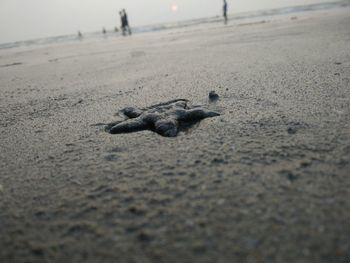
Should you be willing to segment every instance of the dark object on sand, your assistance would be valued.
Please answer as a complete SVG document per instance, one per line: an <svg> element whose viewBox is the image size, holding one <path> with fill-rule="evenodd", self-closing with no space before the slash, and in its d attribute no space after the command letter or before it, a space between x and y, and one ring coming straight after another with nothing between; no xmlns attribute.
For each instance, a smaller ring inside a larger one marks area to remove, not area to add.
<svg viewBox="0 0 350 263"><path fill-rule="evenodd" d="M165 137L175 137L178 133L179 129L199 121L205 118L219 116L220 114L216 112L207 110L207 109L197 106L191 106L188 100L182 99L177 99L168 102L154 105L147 108L141 109L130 107L125 108L121 111L126 117L124 121L109 124L106 128L109 133L114 134L134 132L144 130L151 130Z"/></svg>
<svg viewBox="0 0 350 263"><path fill-rule="evenodd" d="M296 134L297 130L297 129L293 127L289 127L287 130L288 133L291 134Z"/></svg>
<svg viewBox="0 0 350 263"><path fill-rule="evenodd" d="M214 91L210 91L209 94L209 100L213 101L219 99L219 95Z"/></svg>
<svg viewBox="0 0 350 263"><path fill-rule="evenodd" d="M0 65L0 67L7 67L20 65L24 64L21 62L16 62L12 63L3 65Z"/></svg>

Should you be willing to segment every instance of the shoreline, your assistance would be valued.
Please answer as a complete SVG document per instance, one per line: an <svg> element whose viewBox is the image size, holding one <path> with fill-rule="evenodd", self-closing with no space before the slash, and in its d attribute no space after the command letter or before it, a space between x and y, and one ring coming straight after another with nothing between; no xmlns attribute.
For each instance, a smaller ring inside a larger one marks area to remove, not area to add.
<svg viewBox="0 0 350 263"><path fill-rule="evenodd" d="M334 9L335 8L342 8L350 5L350 1L342 0L344 1L339 1L320 3L305 5L299 5L272 9L251 11L249 12L244 12L233 15L229 15L229 20L231 23L236 21L249 20L268 18L272 19L278 17L283 16L303 14L307 13ZM202 26L206 24L220 23L222 20L221 16L214 16L212 17L208 17L191 20L179 21L170 23L156 24L151 25L137 26L134 29L136 34L142 34L163 31L176 30L196 26ZM49 45L55 44L72 43L84 41L75 34L69 34L65 35L51 36L40 38L0 43L0 49L9 49L13 48ZM114 30L109 30L105 36L99 31L87 32L84 37L85 40L93 40L100 41L103 39L114 37L122 37L118 31L118 33L112 32Z"/></svg>

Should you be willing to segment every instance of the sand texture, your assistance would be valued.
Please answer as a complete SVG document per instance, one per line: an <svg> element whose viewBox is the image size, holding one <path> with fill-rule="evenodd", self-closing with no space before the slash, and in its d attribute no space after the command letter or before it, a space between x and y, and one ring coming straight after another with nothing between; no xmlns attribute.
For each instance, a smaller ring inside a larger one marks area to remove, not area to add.
<svg viewBox="0 0 350 263"><path fill-rule="evenodd" d="M114 38L37 47L0 50L0 262L100 262L135 263L252 262L345 263L350 261L350 8L344 8L299 15L277 17L273 20L248 22L230 21L228 25L210 24L182 29ZM148 130L130 133L111 134L105 131L105 124L120 120L117 112L126 107L144 108L175 99L185 99L221 115L201 120L171 139ZM219 96L218 100L210 102L207 95L214 89Z"/></svg>

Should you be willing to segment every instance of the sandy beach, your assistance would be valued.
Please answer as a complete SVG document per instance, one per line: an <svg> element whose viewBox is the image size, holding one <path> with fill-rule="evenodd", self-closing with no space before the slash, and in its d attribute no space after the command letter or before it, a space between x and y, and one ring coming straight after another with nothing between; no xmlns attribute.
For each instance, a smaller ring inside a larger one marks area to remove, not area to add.
<svg viewBox="0 0 350 263"><path fill-rule="evenodd" d="M0 262L116 262L120 263L187 262L276 262L345 263L350 261L350 7L249 21L230 21L228 25L214 23L173 30L115 38L0 50ZM185 99L221 114L217 117L204 119L172 138L163 137L151 130L113 135L105 131L105 124L119 120L118 111L129 106L146 107L174 99ZM214 89L220 100L209 102L208 95Z"/></svg>

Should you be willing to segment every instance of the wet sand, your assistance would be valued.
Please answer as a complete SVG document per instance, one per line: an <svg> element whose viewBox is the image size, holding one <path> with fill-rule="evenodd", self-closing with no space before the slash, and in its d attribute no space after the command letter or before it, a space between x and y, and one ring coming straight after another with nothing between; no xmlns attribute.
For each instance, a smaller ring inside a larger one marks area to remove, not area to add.
<svg viewBox="0 0 350 263"><path fill-rule="evenodd" d="M126 38L108 38L100 41L60 44L43 47L0 50L0 148L0 262L232 262L350 262L350 8L344 8L299 15L284 16L262 23L231 22L227 25L213 24L184 29L137 35ZM129 106L142 108L174 99L186 99L221 113L218 117L205 119L171 139L148 130L133 133L110 135L101 124L118 120L117 111ZM214 89L220 97L215 103L208 103L208 93Z"/></svg>

